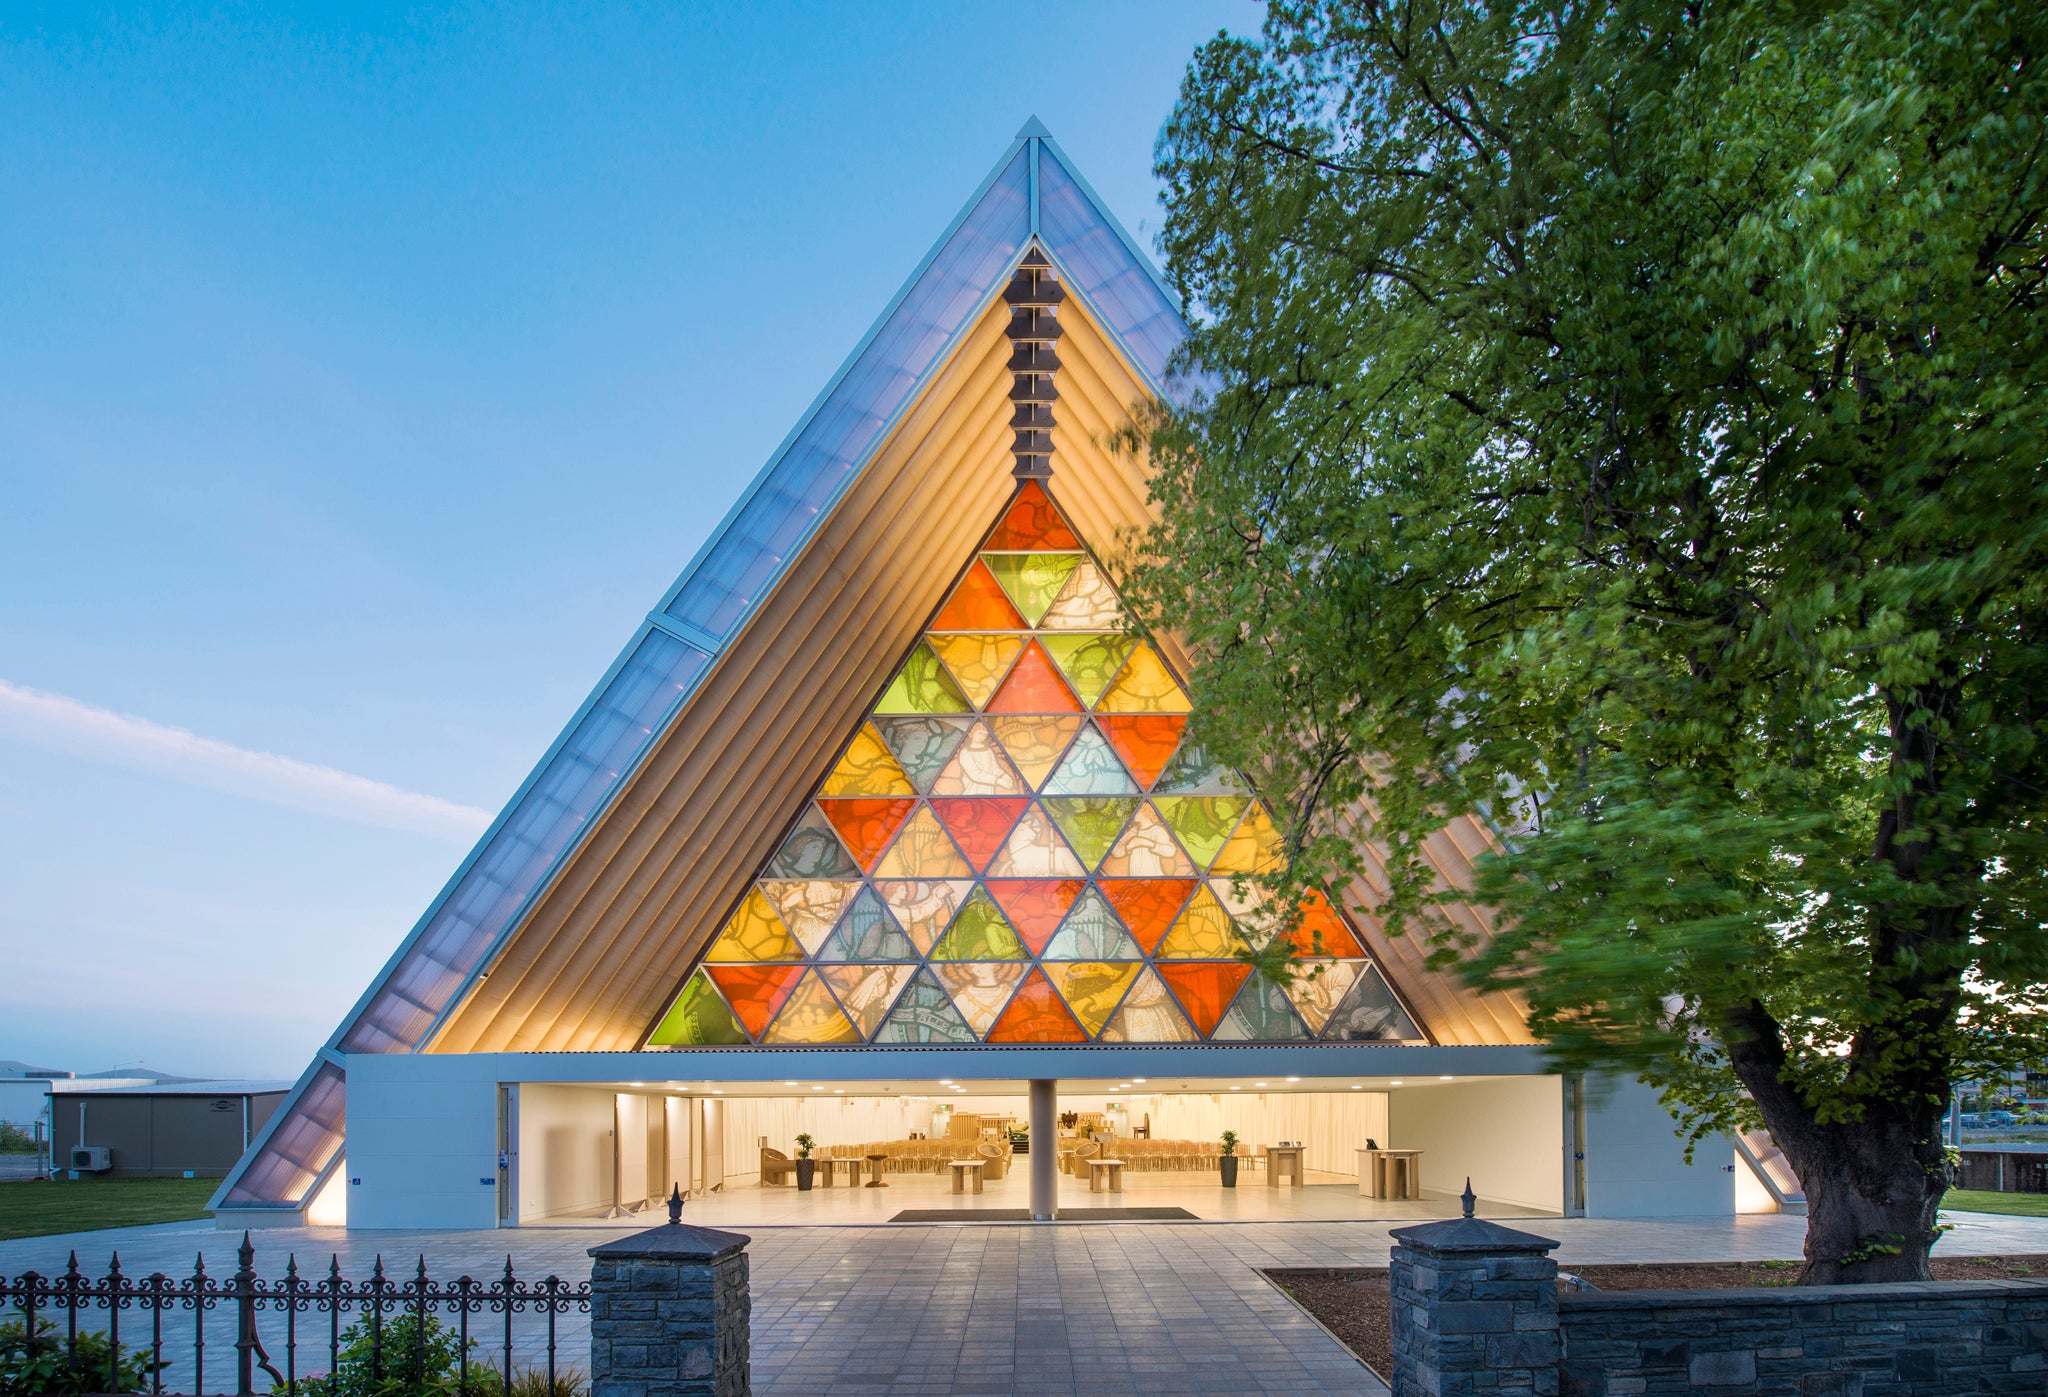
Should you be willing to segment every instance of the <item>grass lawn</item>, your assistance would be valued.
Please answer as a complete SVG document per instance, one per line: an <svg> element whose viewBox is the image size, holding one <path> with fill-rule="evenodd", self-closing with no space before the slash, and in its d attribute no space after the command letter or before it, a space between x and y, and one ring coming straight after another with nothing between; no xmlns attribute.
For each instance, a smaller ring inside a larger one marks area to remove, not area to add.
<svg viewBox="0 0 2048 1397"><path fill-rule="evenodd" d="M1951 1210L2039 1217L2048 1217L2048 1194L2009 1193L1984 1190L1952 1190L1945 1194L1941 1205L1944 1209Z"/></svg>
<svg viewBox="0 0 2048 1397"><path fill-rule="evenodd" d="M109 1178L71 1181L16 1181L0 1183L0 1240L153 1223L204 1218L204 1205L220 1182L214 1179Z"/></svg>

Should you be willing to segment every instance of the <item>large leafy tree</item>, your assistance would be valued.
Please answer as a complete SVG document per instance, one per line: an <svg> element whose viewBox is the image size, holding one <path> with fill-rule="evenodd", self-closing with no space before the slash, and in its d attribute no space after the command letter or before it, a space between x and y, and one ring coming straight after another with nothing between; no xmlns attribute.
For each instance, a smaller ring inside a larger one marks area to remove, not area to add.
<svg viewBox="0 0 2048 1397"><path fill-rule="evenodd" d="M1364 808L1391 861L1387 916L1483 984L1516 990L1561 1064L1622 1066L1659 1086L1695 1135L1767 1122L1809 1196L1808 1281L1923 1277L1948 1171L1940 1122L1953 1080L2039 1051L2048 965L2043 819L2048 815L2048 323L2044 323L2048 9L1964 0L1532 4L1278 0L1258 41L1220 36L1196 54L1160 146L1168 266L1200 321L1186 350L1191 401L1163 411L1152 440L1163 516L1135 572L1145 603L1195 647L1205 739L1279 798L1301 880L1357 867L1350 813ZM1501 835L1477 886L1506 929L1488 944L1456 937L1420 844L1449 818L1471 812Z"/></svg>

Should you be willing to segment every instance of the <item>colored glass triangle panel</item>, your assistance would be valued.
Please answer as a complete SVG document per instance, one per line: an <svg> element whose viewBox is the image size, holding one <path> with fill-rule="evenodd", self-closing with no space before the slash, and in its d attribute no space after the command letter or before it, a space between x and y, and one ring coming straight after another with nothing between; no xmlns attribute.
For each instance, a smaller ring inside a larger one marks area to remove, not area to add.
<svg viewBox="0 0 2048 1397"><path fill-rule="evenodd" d="M1199 869L1209 869L1224 846L1249 802L1243 797L1219 796L1155 796L1152 803L1172 830L1181 846Z"/></svg>
<svg viewBox="0 0 2048 1397"><path fill-rule="evenodd" d="M1019 634L959 633L928 636L928 642L976 709L986 705L1027 643L1027 638Z"/></svg>
<svg viewBox="0 0 2048 1397"><path fill-rule="evenodd" d="M977 888L968 898L948 930L931 952L932 961L1008 961L1029 959L1029 955L1012 927L985 890Z"/></svg>
<svg viewBox="0 0 2048 1397"><path fill-rule="evenodd" d="M861 1037L817 971L808 972L774 1020L763 1041L769 1044L839 1044L859 1042Z"/></svg>
<svg viewBox="0 0 2048 1397"><path fill-rule="evenodd" d="M1043 971L1033 969L985 1037L989 1043L1040 1043L1085 1041L1087 1036Z"/></svg>
<svg viewBox="0 0 2048 1397"><path fill-rule="evenodd" d="M975 886L968 879L940 880L877 880L872 887L921 954L929 954Z"/></svg>
<svg viewBox="0 0 2048 1397"><path fill-rule="evenodd" d="M1143 954L1098 888L1092 884L1076 900L1050 942L1040 954L1047 961L1069 961L1137 959Z"/></svg>
<svg viewBox="0 0 2048 1397"><path fill-rule="evenodd" d="M872 897L858 883L830 880L763 880L759 887L778 917L795 937L806 954L815 955L831 934L847 905L855 896Z"/></svg>
<svg viewBox="0 0 2048 1397"><path fill-rule="evenodd" d="M1044 787L1046 794L1068 796L1097 795L1109 796L1136 795L1140 788L1132 779L1109 742L1093 724L1085 724Z"/></svg>
<svg viewBox="0 0 2048 1397"><path fill-rule="evenodd" d="M1229 769L1214 760L1200 744L1184 740L1180 748L1167 763L1154 784L1154 794L1199 795L1247 795L1243 785Z"/></svg>
<svg viewBox="0 0 2048 1397"><path fill-rule="evenodd" d="M876 1044L948 1043L973 1043L977 1037L930 970L924 969L917 972L873 1037Z"/></svg>
<svg viewBox="0 0 2048 1397"><path fill-rule="evenodd" d="M983 553L981 559L1009 599L1028 622L1035 626L1048 609L1083 558L1081 554L1069 552L1036 552L1032 553Z"/></svg>
<svg viewBox="0 0 2048 1397"><path fill-rule="evenodd" d="M820 950L814 953L819 961L868 962L917 961L922 953L872 888L863 887Z"/></svg>
<svg viewBox="0 0 2048 1397"><path fill-rule="evenodd" d="M1049 964L1042 969L1090 1038L1100 1033L1143 967L1140 962L1088 962Z"/></svg>
<svg viewBox="0 0 2048 1397"><path fill-rule="evenodd" d="M959 847L974 871L982 870L1000 849L1019 818L1030 803L1028 797L998 797L935 798L930 804L933 812Z"/></svg>
<svg viewBox="0 0 2048 1397"><path fill-rule="evenodd" d="M1145 879L1141 880L1106 880L1097 885L1145 952L1149 954L1170 929L1180 909L1196 886L1194 879Z"/></svg>
<svg viewBox="0 0 2048 1397"><path fill-rule="evenodd" d="M986 883L986 889L1031 953L1038 956L1058 930L1066 914L1086 885L1081 880L1061 879L992 879Z"/></svg>
<svg viewBox="0 0 2048 1397"><path fill-rule="evenodd" d="M707 965L706 971L735 1015L753 1038L759 1039L804 974L802 965Z"/></svg>
<svg viewBox="0 0 2048 1397"><path fill-rule="evenodd" d="M1248 948L1246 941L1237 933L1227 912L1207 886L1201 886L1195 893L1156 950L1156 955L1162 959L1226 959Z"/></svg>
<svg viewBox="0 0 2048 1397"><path fill-rule="evenodd" d="M701 968L689 978L673 1004L650 1036L649 1046L732 1046L748 1043L749 1035L714 987L705 971Z"/></svg>
<svg viewBox="0 0 2048 1397"><path fill-rule="evenodd" d="M904 825L902 833L872 871L879 879L949 879L969 876L973 872L928 806L924 806Z"/></svg>
<svg viewBox="0 0 2048 1397"><path fill-rule="evenodd" d="M1284 845L1276 826L1261 803L1254 801L1210 867L1214 874L1256 876L1280 872L1287 866Z"/></svg>
<svg viewBox="0 0 2048 1397"><path fill-rule="evenodd" d="M1178 746L1187 720L1185 715L1105 714L1096 719L1097 724L1141 786L1150 787L1156 781Z"/></svg>
<svg viewBox="0 0 2048 1397"><path fill-rule="evenodd" d="M975 723L931 786L933 796L1011 796L1029 794L1030 787L1010 759L990 727L984 723Z"/></svg>
<svg viewBox="0 0 2048 1397"><path fill-rule="evenodd" d="M1081 706L1041 646L1032 641L1018 659L987 707L989 713L1075 713Z"/></svg>
<svg viewBox="0 0 2048 1397"><path fill-rule="evenodd" d="M1354 960L1319 960L1298 965L1295 975L1285 989L1288 997L1313 1034L1319 1034L1354 984L1364 962Z"/></svg>
<svg viewBox="0 0 2048 1397"><path fill-rule="evenodd" d="M1098 711L1122 713L1187 713L1191 708L1190 701L1155 650L1149 644L1139 643L1123 670L1097 705Z"/></svg>
<svg viewBox="0 0 2048 1397"><path fill-rule="evenodd" d="M1084 560L1076 568L1038 623L1039 629L1049 631L1112 631L1122 624L1122 611L1115 591L1098 567L1091 561Z"/></svg>
<svg viewBox="0 0 2048 1397"><path fill-rule="evenodd" d="M929 794L933 785L967 737L973 720L963 716L919 716L876 717L872 724L918 793Z"/></svg>
<svg viewBox="0 0 2048 1397"><path fill-rule="evenodd" d="M1037 481L1026 481L984 546L988 550L1042 550L1079 549L1081 545L1042 486Z"/></svg>
<svg viewBox="0 0 2048 1397"><path fill-rule="evenodd" d="M1099 867L1103 876L1123 878L1193 877L1197 870L1173 837L1169 827L1149 803L1140 807Z"/></svg>
<svg viewBox="0 0 2048 1397"><path fill-rule="evenodd" d="M1044 634L1038 640L1084 706L1093 707L1125 664L1136 642L1124 635Z"/></svg>
<svg viewBox="0 0 2048 1397"><path fill-rule="evenodd" d="M1181 962L1157 964L1154 968L1171 989L1197 1031L1205 1038L1214 1033L1232 999L1251 972L1249 965L1234 962L1216 963Z"/></svg>
<svg viewBox="0 0 2048 1397"><path fill-rule="evenodd" d="M1288 933L1295 955L1302 958L1328 957L1362 959L1367 953L1321 890L1313 890L1301 900L1299 919Z"/></svg>
<svg viewBox="0 0 2048 1397"><path fill-rule="evenodd" d="M909 963L822 966L818 973L828 984L862 1039L871 1038L881 1026L900 994L907 986L917 967Z"/></svg>
<svg viewBox="0 0 2048 1397"><path fill-rule="evenodd" d="M1284 990L1262 977L1254 976L1249 980L1211 1036L1212 1040L1270 1042L1302 1041L1311 1037L1306 1025L1294 1010Z"/></svg>
<svg viewBox="0 0 2048 1397"><path fill-rule="evenodd" d="M1026 810L987 869L990 878L1079 878L1086 871L1043 810L1034 805Z"/></svg>
<svg viewBox="0 0 2048 1397"><path fill-rule="evenodd" d="M1048 796L1043 801L1044 807L1086 868L1092 870L1102 859L1141 800L1135 796Z"/></svg>
<svg viewBox="0 0 2048 1397"><path fill-rule="evenodd" d="M976 559L931 626L932 631L1024 630L1029 626L981 559Z"/></svg>
<svg viewBox="0 0 2048 1397"><path fill-rule="evenodd" d="M869 872L918 804L913 798L843 798L818 800L817 804L861 868Z"/></svg>
<svg viewBox="0 0 2048 1397"><path fill-rule="evenodd" d="M987 720L989 728L1029 787L1035 790L1043 784L1079 731L1085 719L1077 715L994 716Z"/></svg>
<svg viewBox="0 0 2048 1397"><path fill-rule="evenodd" d="M1322 1035L1326 1041L1374 1042L1424 1041L1425 1037L1402 1007L1375 966L1365 965L1347 995L1324 1027Z"/></svg>
<svg viewBox="0 0 2048 1397"><path fill-rule="evenodd" d="M985 1036L1001 1010L1029 968L1028 961L1003 963L990 962L934 964L929 968L952 999L955 1006L977 1038Z"/></svg>
<svg viewBox="0 0 2048 1397"><path fill-rule="evenodd" d="M1148 967L1140 974L1120 1005L1098 1036L1098 1041L1128 1043L1178 1043L1198 1041L1200 1036L1176 1003L1155 971Z"/></svg>
<svg viewBox="0 0 2048 1397"><path fill-rule="evenodd" d="M819 792L826 797L870 796L875 797L911 796L916 793L912 783L874 728L864 723Z"/></svg>
<svg viewBox="0 0 2048 1397"><path fill-rule="evenodd" d="M1259 947L1269 940L1273 929L1273 895L1261 884L1244 877L1219 877L1209 878L1208 884L1219 900Z"/></svg>
<svg viewBox="0 0 2048 1397"><path fill-rule="evenodd" d="M949 714L969 712L972 708L962 691L942 665L928 642L920 640L873 709L877 715Z"/></svg>
<svg viewBox="0 0 2048 1397"><path fill-rule="evenodd" d="M805 954L804 949L775 914L761 890L757 887L750 890L707 954L706 961L720 964L802 960Z"/></svg>
<svg viewBox="0 0 2048 1397"><path fill-rule="evenodd" d="M765 871L764 876L782 879L857 879L862 871L842 842L829 821L814 807L807 807L805 814L789 835Z"/></svg>

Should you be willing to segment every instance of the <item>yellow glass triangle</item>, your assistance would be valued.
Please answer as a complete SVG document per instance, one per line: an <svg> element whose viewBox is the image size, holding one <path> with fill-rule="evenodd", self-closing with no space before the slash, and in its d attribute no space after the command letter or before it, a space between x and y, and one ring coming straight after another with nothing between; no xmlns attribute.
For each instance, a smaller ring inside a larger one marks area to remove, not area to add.
<svg viewBox="0 0 2048 1397"><path fill-rule="evenodd" d="M1262 875L1281 871L1286 865L1284 845L1276 826L1261 803L1254 801L1209 870L1218 875Z"/></svg>
<svg viewBox="0 0 2048 1397"><path fill-rule="evenodd" d="M1142 967L1141 962L1078 962L1049 964L1043 967L1059 992L1091 1038L1100 1033Z"/></svg>
<svg viewBox="0 0 2048 1397"><path fill-rule="evenodd" d="M1027 637L1013 633L955 633L929 635L927 640L976 709L985 706L1028 641Z"/></svg>
<svg viewBox="0 0 2048 1397"><path fill-rule="evenodd" d="M941 664L928 642L921 640L887 688L873 711L879 715L933 714L970 712L972 708L954 680Z"/></svg>
<svg viewBox="0 0 2048 1397"><path fill-rule="evenodd" d="M1032 716L995 715L985 721L1031 789L1040 789L1086 720L1080 715Z"/></svg>
<svg viewBox="0 0 2048 1397"><path fill-rule="evenodd" d="M971 877L973 871L928 806L921 804L873 873L877 879L951 879Z"/></svg>
<svg viewBox="0 0 2048 1397"><path fill-rule="evenodd" d="M738 963L800 961L805 958L804 950L775 914L759 887L754 887L748 894L707 955L707 961L715 963Z"/></svg>
<svg viewBox="0 0 2048 1397"><path fill-rule="evenodd" d="M847 1017L816 970L809 970L789 998L762 1041L769 1044L812 1044L855 1043L861 1041L861 1036Z"/></svg>
<svg viewBox="0 0 2048 1397"><path fill-rule="evenodd" d="M1155 952L1157 959L1229 959L1237 952L1247 948L1244 940L1235 930L1228 914L1210 889L1205 885L1197 890Z"/></svg>
<svg viewBox="0 0 2048 1397"><path fill-rule="evenodd" d="M1123 670L1097 705L1098 711L1116 713L1182 713L1191 711L1192 706L1186 694L1165 666L1164 662L1150 645L1139 643Z"/></svg>
<svg viewBox="0 0 2048 1397"><path fill-rule="evenodd" d="M840 761L822 787L820 794L826 797L874 796L879 797L913 796L917 793L908 777L871 724L863 723Z"/></svg>

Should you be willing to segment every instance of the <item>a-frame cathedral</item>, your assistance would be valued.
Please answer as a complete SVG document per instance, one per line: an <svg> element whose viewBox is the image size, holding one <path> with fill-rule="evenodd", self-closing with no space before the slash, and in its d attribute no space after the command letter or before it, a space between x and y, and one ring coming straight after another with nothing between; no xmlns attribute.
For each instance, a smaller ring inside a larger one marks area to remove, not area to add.
<svg viewBox="0 0 2048 1397"><path fill-rule="evenodd" d="M1691 1215L1785 1202L1762 1149L1686 1166L1662 1109L1637 1085L1567 1080L1548 1071L1516 1005L1426 967L1424 946L1383 934L1370 879L1276 909L1257 881L1283 854L1259 791L1185 738L1194 685L1175 637L1138 626L1117 593L1118 545L1148 520L1145 461L1110 444L1139 406L1171 392L1168 362L1186 327L1159 276L1036 121L1026 128L699 552L316 1058L213 1202L224 1225L346 1219L350 1226L495 1226L597 1219L678 1187L744 1220L743 1191L779 1189L798 1133L829 1157L914 1176L952 1152L987 1158L988 1191L1049 1216L1085 1159L1119 1153L1182 1189L1215 1186L1213 1137L1234 1130L1261 1182L1349 1180L1373 1155L1413 1158L1360 1186L1360 1216L1428 1216L1465 1183L1509 1212ZM1469 821L1434 839L1429 856L1455 888L1493 836ZM1247 959L1281 936L1293 946L1291 973L1269 974ZM1484 909L1457 910L1484 935Z"/></svg>

